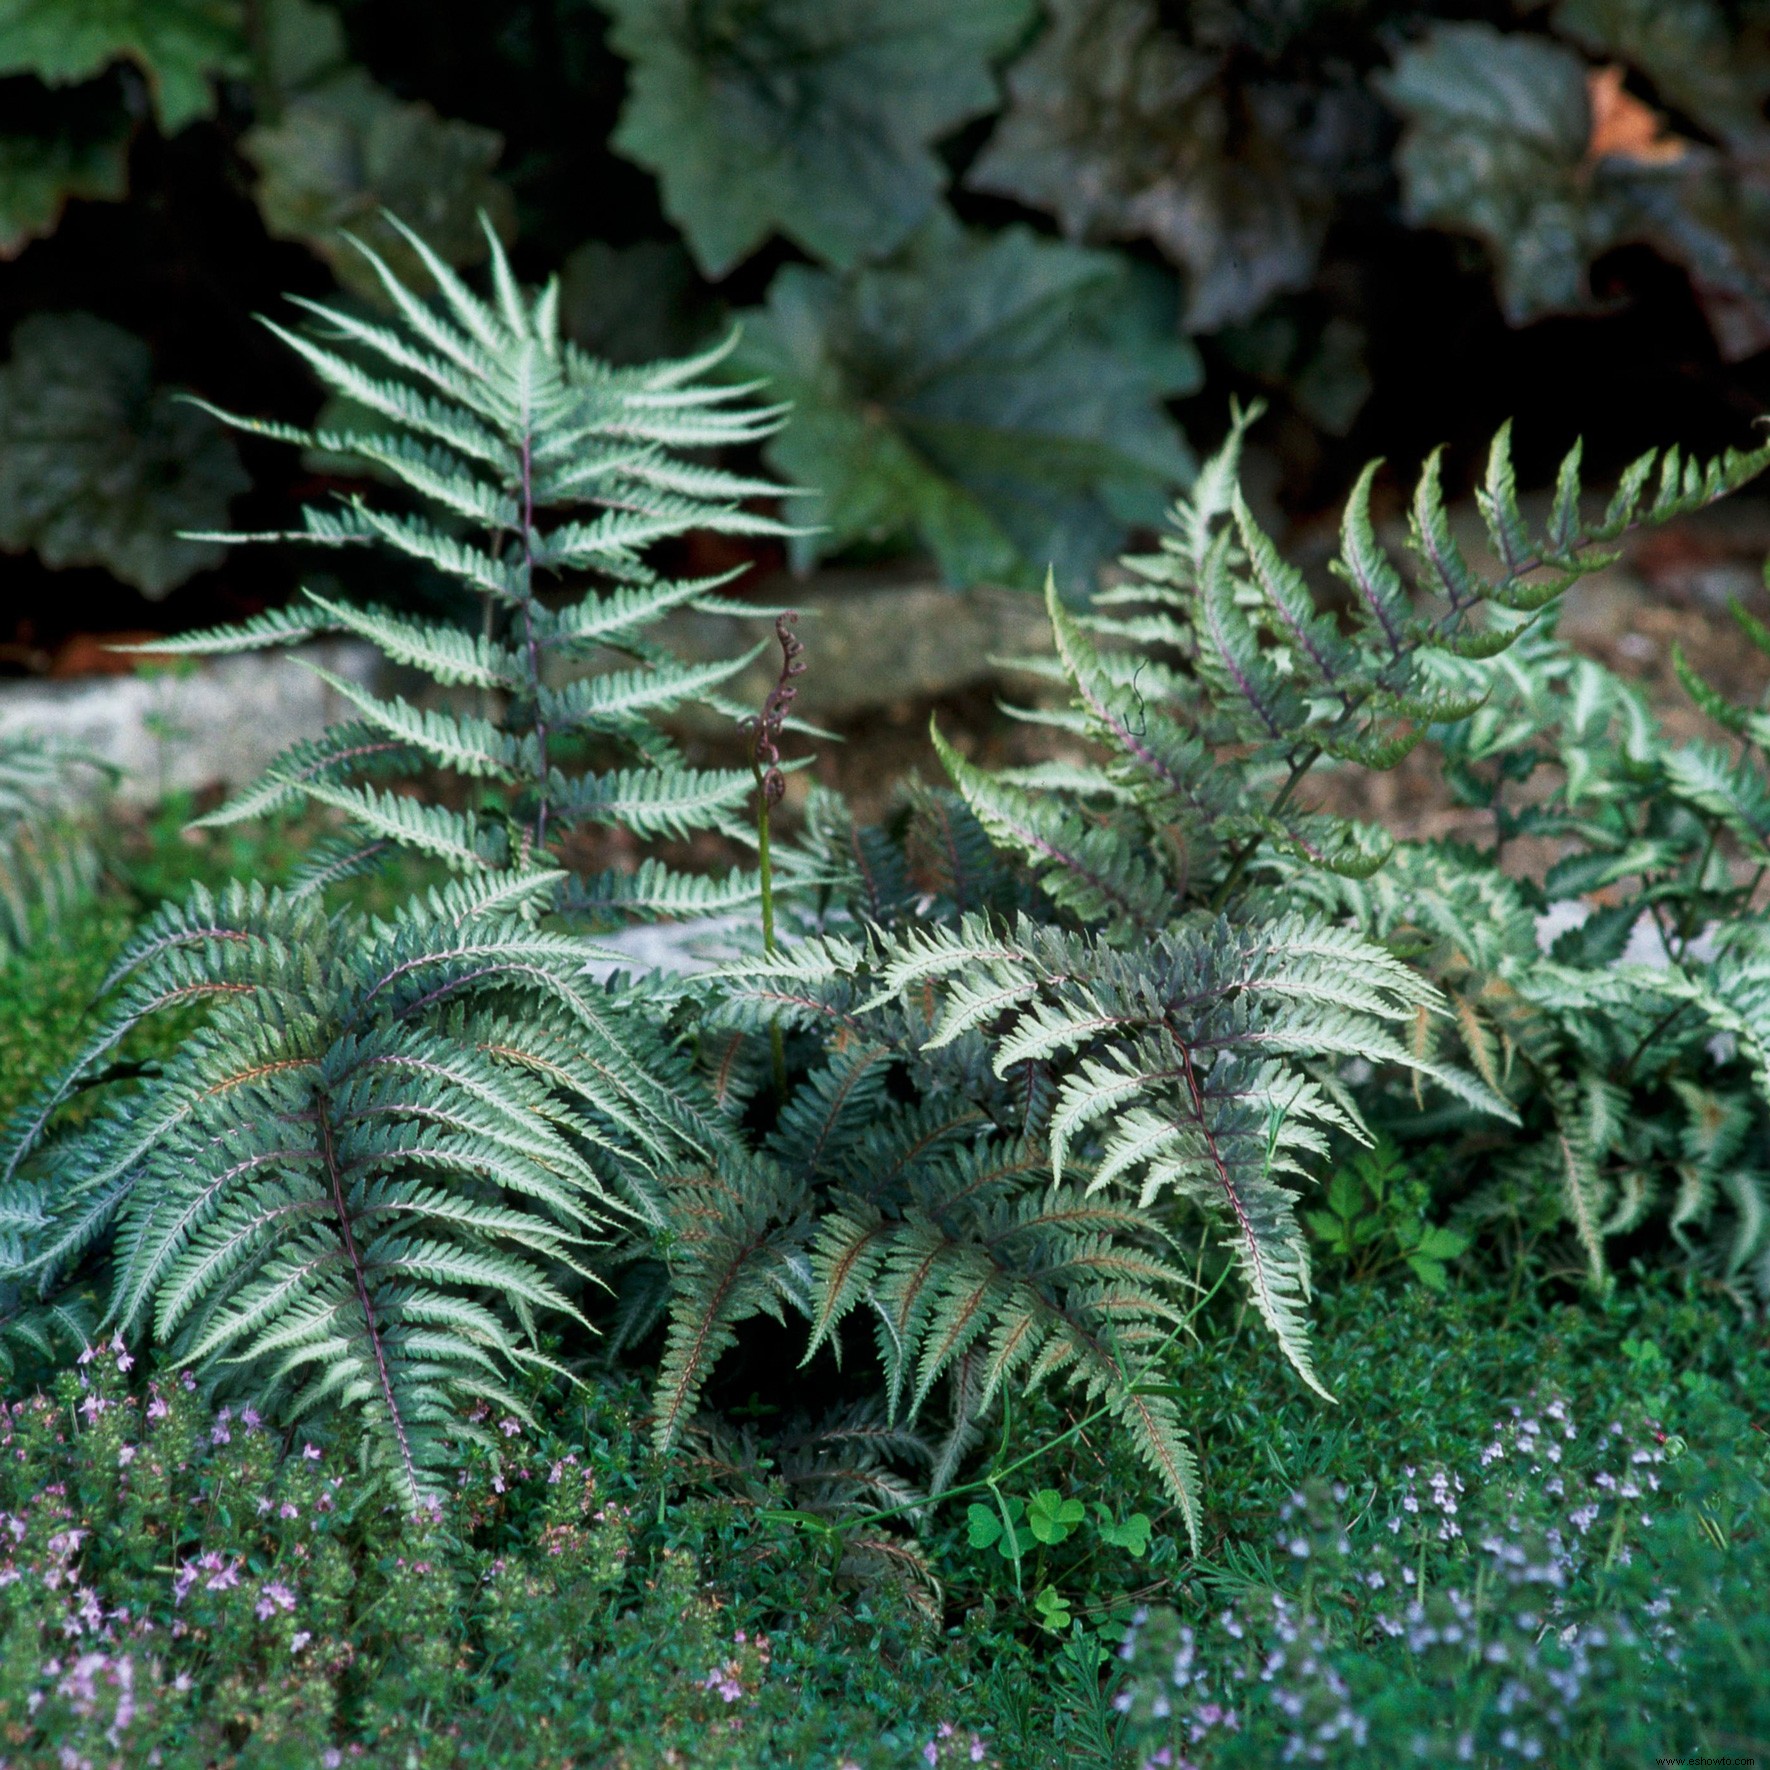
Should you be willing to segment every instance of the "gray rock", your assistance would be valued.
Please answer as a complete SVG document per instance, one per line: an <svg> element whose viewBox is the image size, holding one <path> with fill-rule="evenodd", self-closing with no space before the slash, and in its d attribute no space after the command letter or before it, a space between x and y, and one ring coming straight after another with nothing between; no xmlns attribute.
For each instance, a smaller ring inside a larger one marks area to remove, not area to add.
<svg viewBox="0 0 1770 1770"><path fill-rule="evenodd" d="M705 971L740 955L743 947L733 939L734 930L755 925L755 913L735 913L690 919L681 922L642 925L593 936L595 945L621 953L623 963L598 958L585 965L585 973L604 981L618 970L656 971L674 975Z"/></svg>
<svg viewBox="0 0 1770 1770"><path fill-rule="evenodd" d="M377 652L358 641L308 645L291 654L257 653L206 661L191 669L168 669L132 676L0 683L0 733L29 732L79 745L113 765L120 773L118 796L128 804L152 804L174 791L243 786L259 776L288 744L319 735L328 724L350 715L350 706L303 663L311 661L348 680L372 685L380 662Z"/></svg>

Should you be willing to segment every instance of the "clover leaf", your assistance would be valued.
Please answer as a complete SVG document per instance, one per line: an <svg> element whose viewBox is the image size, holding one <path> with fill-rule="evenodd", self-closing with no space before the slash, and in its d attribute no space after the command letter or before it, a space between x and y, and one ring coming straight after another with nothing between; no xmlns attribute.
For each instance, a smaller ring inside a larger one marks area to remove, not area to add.
<svg viewBox="0 0 1770 1770"><path fill-rule="evenodd" d="M1062 1633L1067 1631L1073 1619L1073 1613L1068 1599L1052 1587L1046 1585L1033 1597L1040 1627L1052 1633Z"/></svg>
<svg viewBox="0 0 1770 1770"><path fill-rule="evenodd" d="M967 1538L971 1547L979 1549L994 1547L1004 1560L1016 1561L1025 1553L1025 1539L1019 1524L1026 1511L1025 1503L1017 1497L1006 1497L999 1506L973 1502L967 1509Z"/></svg>
<svg viewBox="0 0 1770 1770"><path fill-rule="evenodd" d="M1141 1559L1148 1549L1151 1540L1152 1524L1148 1516L1139 1511L1122 1522L1116 1522L1109 1508L1103 1502L1096 1502L1097 1523L1096 1530L1102 1542L1108 1546L1121 1549L1135 1559Z"/></svg>
<svg viewBox="0 0 1770 1770"><path fill-rule="evenodd" d="M930 214L945 182L944 168L929 144L998 102L990 61L1012 47L1031 21L1032 0L843 0L604 0L615 21L610 41L630 61L628 102L613 139L616 149L661 177L664 205L709 277L720 277L778 230L828 264L843 267L893 251Z"/></svg>
<svg viewBox="0 0 1770 1770"><path fill-rule="evenodd" d="M1055 1489L1044 1489L1035 1493L1029 1502L1027 1516L1029 1529L1036 1540L1045 1545L1055 1545L1067 1539L1086 1516L1086 1508L1081 1500L1066 1499Z"/></svg>
<svg viewBox="0 0 1770 1770"><path fill-rule="evenodd" d="M1190 477L1192 457L1159 402L1197 387L1200 371L1196 352L1174 333L1174 290L1164 274L1113 254L1046 240L1017 225L990 236L967 232L942 211L892 262L844 277L792 265L775 277L766 309L746 315L738 371L766 376L792 414L767 451L773 468L816 494L793 505L810 530L793 543L797 567L852 543L920 539L950 583L1035 584L1050 567L1066 590L1083 588L1132 523L1158 520L1171 492Z"/></svg>

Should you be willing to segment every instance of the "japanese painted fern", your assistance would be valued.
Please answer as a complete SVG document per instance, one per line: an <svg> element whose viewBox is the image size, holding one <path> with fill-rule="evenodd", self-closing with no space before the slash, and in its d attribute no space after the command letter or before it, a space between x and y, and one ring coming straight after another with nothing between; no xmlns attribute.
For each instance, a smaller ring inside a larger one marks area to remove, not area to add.
<svg viewBox="0 0 1770 1770"><path fill-rule="evenodd" d="M1015 1384L1065 1379L1110 1406L1197 1529L1194 1470L1169 1389L1146 1380L1184 1320L1187 1285L1170 1250L1196 1217L1220 1224L1247 1292L1303 1379L1319 1389L1303 1326L1310 1265L1291 1190L1328 1156L1331 1133L1368 1137L1358 1099L1395 1077L1495 1126L1520 1110L1482 1050L1465 1069L1436 1060L1433 1024L1461 1011L1379 927L1349 928L1331 887L1379 889L1389 842L1306 801L1316 765L1392 767L1431 732L1455 731L1484 707L1497 658L1634 522L1666 520L1723 494L1770 463L1770 452L1686 464L1675 452L1636 463L1598 523L1583 518L1577 449L1565 465L1545 535L1526 531L1502 430L1480 500L1500 569L1479 575L1453 540L1433 457L1412 504L1413 587L1379 546L1368 509L1374 468L1355 489L1343 530L1344 612L1326 610L1254 522L1234 482L1241 423L1177 512L1178 537L1082 616L1048 596L1057 660L1034 666L1069 686L1071 708L1026 714L1092 743L1099 758L989 776L937 739L961 801L923 794L893 843L823 821L830 870L844 874L855 937L814 939L716 977L707 1021L753 1041L768 1024L796 1027L814 1056L753 1176L688 1182L659 1426L665 1440L746 1315L797 1309L815 1352L857 1310L869 1320L893 1405L915 1413L946 1380L951 1431L936 1487L979 1417ZM918 896L909 838L983 830L1034 888L1031 895L951 864ZM710 1064L720 1079L761 1073L718 1040ZM1296 913L1298 875L1324 880L1318 913ZM959 910L964 875L998 913Z"/></svg>
<svg viewBox="0 0 1770 1770"><path fill-rule="evenodd" d="M647 562L655 543L696 530L743 535L786 534L781 522L745 506L782 488L687 459L680 451L731 448L768 435L780 414L707 377L728 346L689 359L614 370L560 337L555 283L535 295L516 286L497 237L487 229L495 298L484 301L392 216L439 290L433 305L418 298L369 247L357 245L394 309L384 320L333 304L297 300L316 324L309 333L266 322L333 393L362 413L359 429L315 432L219 412L241 430L323 450L393 485L396 497L359 492L306 512L299 533L212 537L379 550L443 575L478 614L470 623L421 618L308 593L295 607L155 647L194 656L289 644L326 632L353 633L450 696L417 704L320 672L358 717L287 753L262 780L204 822L225 823L306 799L343 813L349 835L314 858L309 873L320 881L369 864L390 845L415 849L463 873L568 860L573 831L602 824L653 840L713 829L740 843L752 838L742 813L752 782L744 769L692 769L655 721L687 703L739 715L716 691L756 654L691 666L674 658L651 631L674 608L752 616L761 610L714 595L726 578L670 579ZM754 895L754 877L737 870L723 882L677 874L652 858L631 875L608 869L570 880L560 902L650 916L742 904ZM387 781L426 770L457 779L468 808L388 790Z"/></svg>
<svg viewBox="0 0 1770 1770"><path fill-rule="evenodd" d="M543 1324L579 1318L589 1248L617 1217L644 1208L647 1172L698 1137L673 1055L645 1024L583 978L584 945L533 926L557 879L537 872L457 883L379 923L317 900L241 884L165 908L147 922L117 962L85 1048L9 1129L0 1159L0 1216L10 1235L7 1280L49 1300L84 1278L105 1295L103 1329L151 1340L215 1387L295 1420L325 1406L360 1416L372 1454L409 1507L439 1492L452 1440L474 1432L465 1407L478 1397L520 1415L510 1374L544 1358ZM203 1012L165 1063L130 1062L129 1035L152 1016ZM55 1130L62 1108L79 1096L80 1122Z"/></svg>
<svg viewBox="0 0 1770 1770"><path fill-rule="evenodd" d="M1746 1304L1770 1304L1770 952L1764 937L1760 886L1770 863L1770 795L1761 758L1770 726L1760 708L1735 706L1675 659L1694 700L1720 725L1724 742L1671 743L1639 690L1545 632L1526 639L1502 660L1487 706L1439 735L1449 782L1490 842L1408 844L1370 881L1293 880L1397 950L1408 950L1448 995L1455 1013L1419 1039L1423 1050L1445 1041L1513 1103L1525 1123L1498 1162L1454 1111L1419 1119L1404 1101L1373 1099L1393 1136L1431 1137L1441 1159L1469 1190L1462 1210L1472 1226L1512 1226L1526 1241L1565 1228L1589 1283L1609 1284L1612 1243L1638 1248L1655 1222L1703 1275ZM1497 862L1522 837L1559 856L1545 869L1507 877ZM1770 654L1770 631L1739 609L1747 646Z"/></svg>

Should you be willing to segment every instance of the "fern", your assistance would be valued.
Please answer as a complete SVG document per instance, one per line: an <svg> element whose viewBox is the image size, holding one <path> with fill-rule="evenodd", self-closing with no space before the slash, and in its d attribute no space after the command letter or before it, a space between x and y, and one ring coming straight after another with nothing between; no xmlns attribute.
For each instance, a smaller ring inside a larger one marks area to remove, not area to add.
<svg viewBox="0 0 1770 1770"><path fill-rule="evenodd" d="M1304 1380L1319 1389L1302 1322L1309 1267L1288 1188L1336 1130L1359 1136L1359 1126L1307 1066L1324 1055L1424 1069L1503 1113L1474 1080L1412 1058L1397 1033L1436 993L1379 947L1320 923L1238 930L1221 921L1179 924L1133 957L1090 935L974 914L866 938L807 938L779 955L725 965L709 980L721 1088L769 1024L813 1034L822 1053L791 1094L750 1173L694 1180L675 1202L675 1287L658 1418L660 1444L677 1435L746 1315L798 1313L807 1323L807 1360L826 1347L840 1355L849 1317L866 1318L892 1418L917 1419L943 1390L949 1397L947 1476L978 1424L1014 1388L1055 1381L1106 1407L1198 1534L1198 1471L1170 1393L1139 1375L1177 1334L1194 1281L1172 1258L1179 1208L1221 1223L1250 1296ZM751 1055L748 1088L758 1087L762 1065ZM909 1099L889 1078L908 1071Z"/></svg>
<svg viewBox="0 0 1770 1770"><path fill-rule="evenodd" d="M1237 413L1228 439L1175 510L1175 531L1158 554L1126 561L1132 580L1096 598L1090 612L1072 613L1046 588L1058 654L1053 673L1071 690L1069 710L1023 710L1019 717L1086 735L1104 756L1095 774L1024 785L979 771L941 747L955 785L992 835L1025 856L1055 907L1120 939L1140 937L1189 906L1232 907L1275 855L1354 879L1376 873L1390 847L1383 833L1310 807L1305 784L1316 767L1393 768L1434 728L1469 718L1492 689L1494 660L1579 576L1611 562L1610 546L1633 526L1670 520L1730 492L1770 465L1770 450L1728 454L1707 464L1653 451L1630 467L1600 521L1583 519L1578 446L1565 459L1545 532L1533 536L1519 510L1507 427L1494 439L1479 500L1499 569L1492 577L1474 571L1451 534L1436 452L1422 470L1410 509L1411 588L1378 541L1370 510L1376 463L1360 477L1346 508L1334 571L1347 589L1348 614L1341 622L1320 609L1306 582L1257 525L1235 483L1242 439L1258 410Z"/></svg>
<svg viewBox="0 0 1770 1770"><path fill-rule="evenodd" d="M1198 1532L1198 1470L1167 1388L1138 1374L1168 1364L1194 1281L1172 1258L1198 1217L1221 1228L1225 1258L1303 1381L1325 1394L1306 1335L1310 1267L1295 1197L1377 1113L1385 1126L1451 1124L1485 1138L1574 1228L1587 1278L1606 1283L1609 1243L1640 1228L1660 1195L1663 1161L1624 1087L1610 1081L1670 988L1544 959L1536 940L1540 897L1472 850L1401 848L1306 804L1303 783L1316 765L1381 769L1431 737L1460 781L1481 775L1474 758L1548 738L1567 795L1506 816L1589 839L1588 889L1665 862L1666 829L1621 827L1640 807L1621 782L1648 765L1650 723L1622 686L1556 649L1552 602L1627 527L1717 496L1770 461L1763 453L1690 470L1673 454L1651 498L1639 463L1599 524L1582 523L1576 453L1565 467L1546 532L1532 538L1520 518L1503 431L1481 499L1501 571L1479 578L1452 542L1433 460L1413 503L1413 587L1376 544L1367 473L1352 497L1339 565L1353 604L1344 622L1328 616L1254 523L1233 482L1242 421L1177 513L1177 538L1084 614L1047 595L1057 657L1026 663L1070 688L1070 707L1020 715L1093 740L1099 760L990 775L934 736L955 793L911 789L882 829L858 830L838 805L814 799L806 846L823 881L815 923L801 910L795 943L682 986L703 1031L702 1062L734 1120L761 1099L763 1035L782 1027L793 1041L796 1073L746 1180L704 1176L679 1197L658 1442L678 1436L749 1314L803 1318L807 1353L854 1361L850 1324L866 1324L892 1421L920 1421L946 1395L936 1492L1009 1391L1054 1382L1102 1404ZM1723 1269L1740 1274L1756 1256L1759 1215L1739 1206ZM1743 980L1690 1035L1748 1021ZM1757 1198L1717 1177L1685 1216L1706 1223L1720 1197ZM1636 999L1607 1023L1597 989Z"/></svg>
<svg viewBox="0 0 1770 1770"><path fill-rule="evenodd" d="M1770 1099L1770 975L1758 936L1753 892L1762 862L1759 805L1767 789L1744 739L1758 713L1730 705L1683 665L1685 684L1733 743L1671 745L1637 689L1565 647L1549 623L1488 666L1442 659L1433 668L1453 693L1484 671L1490 694L1480 710L1434 731L1456 796L1491 819L1491 846L1404 845L1371 881L1336 880L1293 866L1285 888L1292 901L1299 891L1416 961L1450 997L1453 1014L1437 1025L1490 1085L1505 1093L1524 1122L1497 1186L1476 1186L1465 1209L1485 1220L1509 1197L1537 1199L1570 1230L1582 1276L1597 1289L1610 1283L1611 1244L1658 1219L1676 1250L1729 1285L1747 1284L1765 1238L1754 1203L1763 1185ZM1536 877L1506 878L1495 863L1522 837L1560 856ZM1545 952L1538 943L1537 916L1551 904L1578 911ZM1441 1137L1455 1122L1441 1113L1431 1123ZM1428 1027L1422 1053L1440 1042Z"/></svg>
<svg viewBox="0 0 1770 1770"><path fill-rule="evenodd" d="M325 1407L357 1415L391 1488L411 1508L440 1492L453 1442L476 1431L466 1411L476 1399L521 1416L512 1374L545 1358L542 1322L579 1317L590 1243L642 1207L649 1171L721 1131L684 1113L675 1081L681 1066L646 1027L583 978L584 946L532 925L558 881L537 873L448 888L378 924L314 900L240 885L160 910L120 956L87 1044L55 1084L10 1127L0 1173L0 1217L9 1225L0 1280L46 1303L94 1279L106 1297L100 1329L149 1339L215 1386L297 1419ZM123 1039L148 1017L201 1008L201 1021L164 1065L145 1072L116 1060ZM44 1140L75 1092L103 1108Z"/></svg>
<svg viewBox="0 0 1770 1770"><path fill-rule="evenodd" d="M0 736L0 959L47 937L96 891L100 866L96 849L70 808L76 772L105 774L105 764L84 751L25 735Z"/></svg>
<svg viewBox="0 0 1770 1770"><path fill-rule="evenodd" d="M1599 521L1584 518L1576 449L1540 531L1523 523L1502 430L1480 498L1498 570L1478 575L1455 546L1433 457L1414 494L1407 577L1376 542L1367 471L1341 530L1345 610L1330 614L1257 526L1235 484L1245 413L1176 511L1173 537L1085 611L1046 597L1057 651L1031 666L1068 687L1069 705L1020 714L1090 742L1089 757L991 775L935 737L951 787L904 786L879 829L814 791L801 844L770 856L788 890L746 956L702 974L590 981L620 958L542 918L562 909L633 918L750 908L759 877L682 875L648 855L634 872L566 877L574 838L601 822L647 843L712 830L761 848L746 814L772 804L787 675L763 711L752 772L690 769L660 723L685 702L711 706L744 660L684 665L649 630L674 607L733 612L709 583L657 576L647 550L690 526L779 533L744 505L775 490L681 456L762 436L774 414L700 381L714 358L615 373L558 341L551 293L523 294L494 247L490 303L426 257L440 296L426 307L380 266L393 318L320 308L321 335L282 334L372 428L313 438L374 468L402 502L356 497L306 514L303 539L392 552L465 585L483 618L463 627L311 596L299 611L189 640L193 652L285 643L319 630L352 632L447 692L408 702L339 683L352 718L287 757L222 816L314 801L342 821L291 895L238 889L161 912L127 953L74 1066L12 1129L0 1201L0 1286L15 1319L97 1288L104 1330L151 1339L213 1383L283 1410L348 1409L407 1504L433 1494L477 1397L514 1409L513 1371L546 1358L544 1331L604 1327L611 1357L658 1339L657 1449L718 1440L716 1373L762 1317L803 1330L804 1361L827 1360L869 1448L846 1463L808 1450L800 1486L835 1513L938 1497L1011 1395L1047 1388L1110 1421L1202 1538L1200 1477L1180 1398L1211 1350L1195 1320L1202 1286L1234 1278L1304 1383L1326 1396L1306 1326L1312 1278L1297 1196L1354 1143L1432 1141L1472 1223L1512 1208L1566 1223L1575 1270L1606 1284L1613 1247L1665 1213L1675 1249L1737 1295L1765 1269L1764 1155L1770 1094L1770 947L1748 912L1769 823L1745 748L1760 710L1722 718L1734 748L1668 747L1636 695L1554 638L1555 598L1629 528L1705 504L1770 464L1770 451L1689 464L1675 451L1636 463ZM1317 769L1387 769L1423 741L1438 746L1453 790L1494 817L1492 848L1395 845L1309 800ZM383 924L326 908L320 885L399 846L443 860L456 883ZM171 1061L143 1074L118 1059L131 1027L170 1010L197 1022ZM1537 919L1550 900L1603 893L1607 901L1544 954ZM1562 857L1540 880L1506 877L1498 862L1522 836L1548 838ZM1646 928L1667 962L1636 963ZM1543 767L1552 790L1509 791Z"/></svg>
<svg viewBox="0 0 1770 1770"><path fill-rule="evenodd" d="M317 432L218 412L245 432L324 450L392 486L400 502L358 493L307 511L297 533L218 537L378 550L443 575L478 613L471 626L307 594L296 608L169 642L158 649L200 656L295 643L325 632L350 633L446 693L417 705L321 674L353 708L353 722L286 754L260 782L203 821L218 825L305 800L332 808L359 839L325 858L316 879L346 864L369 865L391 848L413 849L462 874L571 857L574 834L594 824L624 828L650 842L712 830L744 843L747 772L691 770L656 722L687 703L736 712L717 692L749 659L682 665L650 632L674 608L738 615L764 612L717 598L722 579L670 580L646 561L656 544L695 529L753 537L791 532L748 505L781 494L778 485L689 461L681 451L732 449L769 435L780 413L748 402L749 389L707 381L728 346L687 359L615 371L559 336L556 285L531 295L518 287L489 228L493 298L480 299L417 237L388 217L437 286L436 304L421 302L370 247L357 247L393 311L371 320L346 307L299 300L315 329L304 333L266 322L328 389L362 413L360 429ZM645 890L629 890L620 875L600 872L563 881L561 904L643 917L694 910L696 885L655 866ZM455 778L473 789L420 803L377 782L422 771ZM733 902L755 892L741 876L726 887ZM614 767L584 767L585 748Z"/></svg>

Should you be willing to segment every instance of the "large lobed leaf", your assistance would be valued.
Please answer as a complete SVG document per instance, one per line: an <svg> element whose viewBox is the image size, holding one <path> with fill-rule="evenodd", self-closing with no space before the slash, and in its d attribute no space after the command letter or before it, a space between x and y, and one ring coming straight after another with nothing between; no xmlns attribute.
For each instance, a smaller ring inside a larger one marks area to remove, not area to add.
<svg viewBox="0 0 1770 1770"><path fill-rule="evenodd" d="M1190 330L1207 331L1253 315L1275 293L1309 284L1332 205L1334 142L1348 131L1313 127L1312 113L1370 104L1355 88L1331 86L1306 102L1299 87L1272 80L1237 85L1227 55L1195 47L1164 26L1152 0L1052 0L1048 29L1009 75L1010 107L966 181L972 188L1004 195L1055 214L1071 238L1150 238L1187 276L1186 322Z"/></svg>
<svg viewBox="0 0 1770 1770"><path fill-rule="evenodd" d="M1400 54L1380 89L1409 122L1397 154L1408 220L1473 235L1494 254L1502 308L1513 324L1590 305L1588 266L1601 254L1623 243L1643 241L1686 267L1724 353L1742 358L1770 343L1770 186L1762 175L1762 101L1770 82L1770 59L1761 43L1732 44L1727 27L1705 0L1566 0L1553 15L1557 26L1588 50L1625 59L1728 146L1725 154L1677 133L1622 85L1624 68L1593 69L1572 49L1547 37L1474 23L1441 24Z"/></svg>
<svg viewBox="0 0 1770 1770"><path fill-rule="evenodd" d="M931 143L997 102L990 61L1011 48L1030 22L1031 0L847 0L839 6L815 0L604 0L615 21L611 42L631 63L628 103L613 141L620 151L660 175L665 203L709 277L721 277L778 230L829 264L845 266L892 251L930 214L946 178Z"/></svg>
<svg viewBox="0 0 1770 1770"><path fill-rule="evenodd" d="M86 81L120 60L134 63L145 76L160 126L170 132L214 111L212 76L242 74L247 70L242 8L237 0L0 0L0 74L32 73L54 86Z"/></svg>
<svg viewBox="0 0 1770 1770"><path fill-rule="evenodd" d="M934 553L948 582L1033 582L1050 566L1067 589L1083 586L1132 521L1155 520L1169 491L1191 474L1191 455L1157 402L1194 389L1200 376L1197 355L1173 334L1168 291L1116 256L1040 239L1019 226L990 237L965 231L943 213L928 224L893 262L843 278L793 266L776 277L766 309L748 316L738 359L743 371L765 375L794 412L768 453L774 467L818 492L805 515L816 530L792 542L800 565L847 543L917 537Z"/></svg>
<svg viewBox="0 0 1770 1770"><path fill-rule="evenodd" d="M274 0L266 7L269 79L280 100L277 110L245 135L241 149L259 172L257 202L270 234L302 242L328 263L345 287L371 298L385 297L376 273L344 235L347 229L373 244L406 284L423 287L429 280L422 261L386 218L392 215L421 230L431 248L448 264L482 263L488 251L482 214L507 238L515 227L510 191L491 175L504 146L497 132L439 115L426 103L402 101L345 60L345 42L335 13L311 0Z"/></svg>
<svg viewBox="0 0 1770 1770"><path fill-rule="evenodd" d="M107 85L102 83L73 94L36 89L11 102L0 140L0 259L14 258L33 240L53 233L69 200L119 200L127 191L128 125Z"/></svg>
<svg viewBox="0 0 1770 1770"><path fill-rule="evenodd" d="M136 337L91 315L33 314L14 333L11 361L0 371L0 546L13 550L33 549L52 567L99 564L151 596L161 596L220 557L219 548L181 537L181 530L212 530L225 522L229 500L249 484L233 444L210 417L153 384L150 350Z"/></svg>

